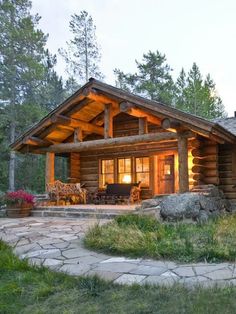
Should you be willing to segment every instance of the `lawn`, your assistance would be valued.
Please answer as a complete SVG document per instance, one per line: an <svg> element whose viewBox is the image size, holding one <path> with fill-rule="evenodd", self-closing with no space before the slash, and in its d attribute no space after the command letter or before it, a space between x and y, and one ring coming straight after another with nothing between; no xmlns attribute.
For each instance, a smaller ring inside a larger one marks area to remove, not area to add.
<svg viewBox="0 0 236 314"><path fill-rule="evenodd" d="M109 253L124 255L134 257L144 257L158 259L165 259L183 262L194 262L205 261L210 262L231 261L235 261L236 257L236 215L230 215L212 220L205 224L169 223L161 223L151 217L138 215L125 215L117 217L114 221L102 226L97 225L88 232L85 239L85 244L87 247Z"/></svg>
<svg viewBox="0 0 236 314"><path fill-rule="evenodd" d="M187 290L186 288L177 285L170 288L166 287L148 286L121 286L105 282L95 277L74 277L64 274L54 272L42 267L33 267L28 265L27 261L21 261L13 254L10 248L0 241L0 313L5 314L26 313L35 314L50 313L63 314L75 313L88 314L99 313L105 314L120 313L138 314L153 313L162 313L166 314L171 313L189 313L206 313L210 314L225 313L236 313L236 288L230 287L221 289L217 288L213 288L206 290L199 288Z"/></svg>

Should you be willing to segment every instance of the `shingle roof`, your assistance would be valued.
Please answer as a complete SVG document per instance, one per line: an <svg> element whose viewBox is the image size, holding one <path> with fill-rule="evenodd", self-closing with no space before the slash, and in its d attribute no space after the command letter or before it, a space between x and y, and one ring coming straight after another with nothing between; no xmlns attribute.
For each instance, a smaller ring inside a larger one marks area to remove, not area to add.
<svg viewBox="0 0 236 314"><path fill-rule="evenodd" d="M232 117L228 118L219 118L214 120L214 122L215 122L221 126L225 129L230 132L236 136L236 117Z"/></svg>

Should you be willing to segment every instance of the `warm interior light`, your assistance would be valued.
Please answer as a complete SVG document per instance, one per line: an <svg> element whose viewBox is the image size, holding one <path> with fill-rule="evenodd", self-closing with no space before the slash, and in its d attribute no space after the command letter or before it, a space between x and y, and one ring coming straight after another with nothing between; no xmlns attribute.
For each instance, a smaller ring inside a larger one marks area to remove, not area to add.
<svg viewBox="0 0 236 314"><path fill-rule="evenodd" d="M131 183L131 175L124 175L122 182L123 180L123 183Z"/></svg>

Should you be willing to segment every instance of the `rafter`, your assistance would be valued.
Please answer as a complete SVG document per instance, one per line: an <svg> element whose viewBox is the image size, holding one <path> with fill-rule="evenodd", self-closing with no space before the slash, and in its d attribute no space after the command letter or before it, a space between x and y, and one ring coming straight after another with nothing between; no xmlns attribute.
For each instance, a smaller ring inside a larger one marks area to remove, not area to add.
<svg viewBox="0 0 236 314"><path fill-rule="evenodd" d="M104 128L99 126L94 125L90 123L77 119L70 118L62 115L56 115L51 118L51 122L59 125L63 125L68 126L72 128L76 128L80 127L83 131L88 132L95 133L101 135L105 134L104 133Z"/></svg>

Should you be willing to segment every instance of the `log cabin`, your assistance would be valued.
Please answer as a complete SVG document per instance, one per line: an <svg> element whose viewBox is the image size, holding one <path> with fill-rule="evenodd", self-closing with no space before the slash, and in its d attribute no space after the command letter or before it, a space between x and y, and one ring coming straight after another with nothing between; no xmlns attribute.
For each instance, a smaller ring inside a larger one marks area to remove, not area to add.
<svg viewBox="0 0 236 314"><path fill-rule="evenodd" d="M161 103L138 96L91 78L86 84L39 122L19 137L10 147L19 153L46 154L46 164L45 183L52 183L54 179L54 164L55 156L65 156L68 160L68 182L81 182L91 194L104 187L109 183L127 183L141 181L141 198L146 199L158 194L183 193L199 185L213 184L219 186L229 200L236 201L236 118L221 119L213 122L179 110Z"/></svg>

